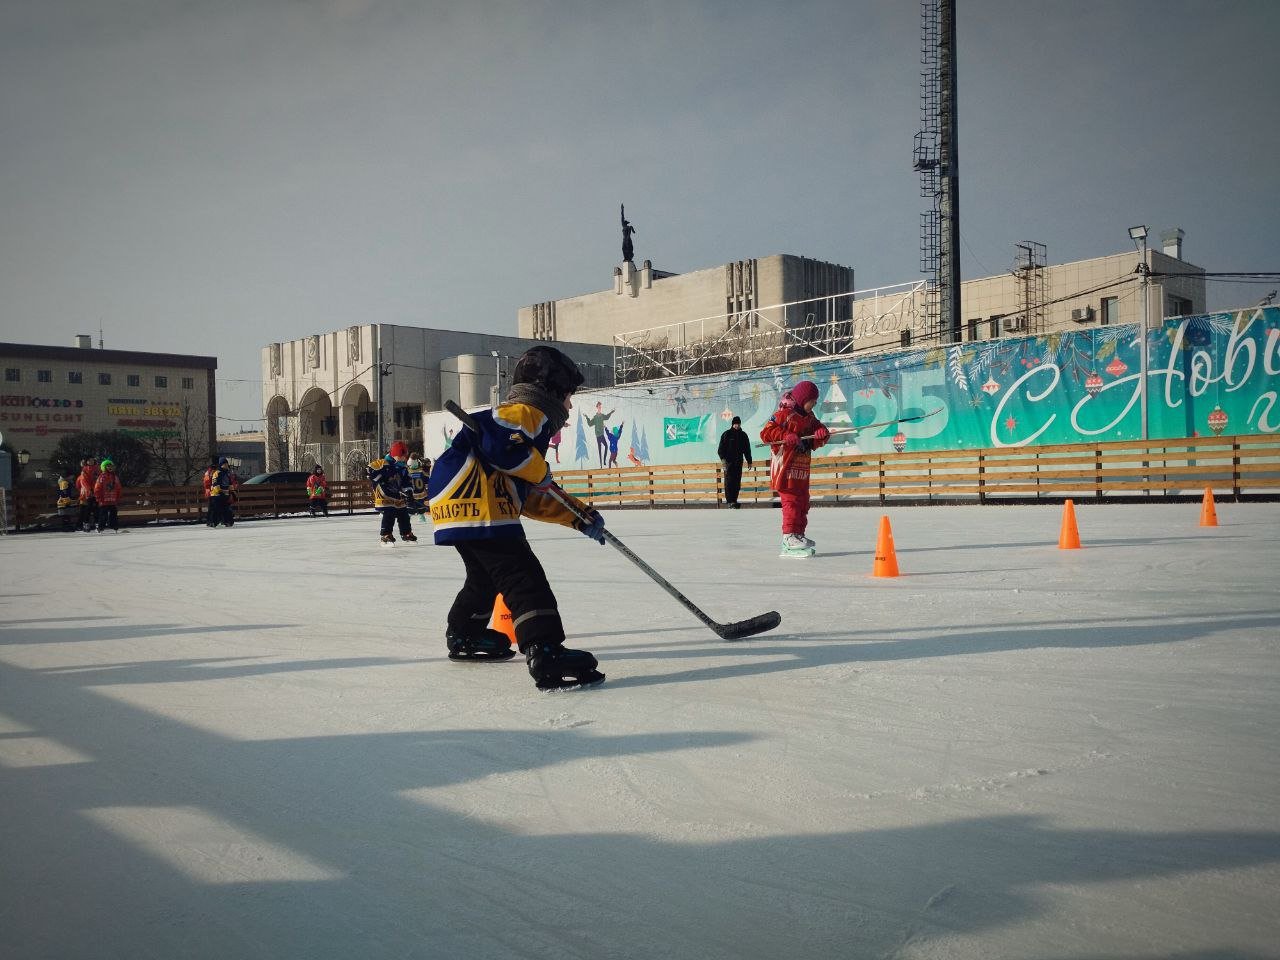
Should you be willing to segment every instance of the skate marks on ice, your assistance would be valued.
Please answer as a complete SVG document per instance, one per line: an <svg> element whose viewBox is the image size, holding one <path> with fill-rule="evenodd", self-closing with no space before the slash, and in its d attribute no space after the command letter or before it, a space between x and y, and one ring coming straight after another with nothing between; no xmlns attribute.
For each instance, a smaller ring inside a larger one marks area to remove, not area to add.
<svg viewBox="0 0 1280 960"><path fill-rule="evenodd" d="M6 716L89 757L88 762L22 770L6 793L10 815L0 827L10 866L0 881L10 920L0 932L0 952L10 956L45 954L71 959L108 955L365 957L450 956L481 960L534 956L755 958L905 955L904 944L925 954L956 937L998 936L1017 923L1095 948L1091 954L1137 955L1163 947L1250 948L1280 932L1259 906L1266 889L1223 887L1222 871L1270 867L1280 861L1280 831L1133 831L1065 828L1039 816L997 815L894 827L749 835L748 824L725 823L713 803L647 829L628 819L625 797L606 802L628 758L684 756L689 764L701 750L742 749L752 736L710 731L592 736L568 713L530 730L441 730L235 741L85 690L72 675L35 674L2 665ZM185 830L142 844L120 818L150 809ZM433 792L473 784L487 803L460 813L430 802ZM511 790L521 772L559 786L553 797ZM1129 909L1150 908L1121 923L1129 886L1142 887ZM597 829L568 828L590 810ZM1061 914L1083 898L1090 908L1065 920ZM1208 916L1233 902L1240 915ZM1007 955L1032 955L1023 941ZM1220 880L1194 887L1201 872Z"/></svg>
<svg viewBox="0 0 1280 960"><path fill-rule="evenodd" d="M728 645L712 641L611 647L603 652L608 662L639 660L665 663L715 659L715 666L627 676L619 669L610 678L610 687L633 687L737 678L850 664L865 664L1041 649L1104 649L1198 641L1229 630L1248 630L1271 636L1280 633L1280 611L1257 611L1232 615L1208 614L1144 615L1125 622L1123 631L1107 630L1116 625L1114 619L1028 622L978 628L971 626L953 630L912 628L897 639L884 639L891 631L853 631L769 634ZM726 651L738 654L742 662L725 663Z"/></svg>

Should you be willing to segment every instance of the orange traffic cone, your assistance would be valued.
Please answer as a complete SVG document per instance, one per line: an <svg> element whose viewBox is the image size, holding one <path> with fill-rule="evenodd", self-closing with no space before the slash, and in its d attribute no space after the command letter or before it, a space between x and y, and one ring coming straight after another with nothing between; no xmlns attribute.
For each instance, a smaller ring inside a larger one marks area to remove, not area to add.
<svg viewBox="0 0 1280 960"><path fill-rule="evenodd" d="M1202 527L1218 527L1214 497L1211 488L1206 487L1204 492L1201 516L1199 525Z"/></svg>
<svg viewBox="0 0 1280 960"><path fill-rule="evenodd" d="M1081 545L1075 515L1073 500L1067 499L1064 504L1064 508L1059 541L1059 549L1080 549Z"/></svg>
<svg viewBox="0 0 1280 960"><path fill-rule="evenodd" d="M489 627L509 637L512 647L517 646L517 643L512 614L506 604L502 594L496 594L492 618Z"/></svg>
<svg viewBox="0 0 1280 960"><path fill-rule="evenodd" d="M898 577L899 573L890 522L888 516L882 516L880 523L872 576L877 577Z"/></svg>

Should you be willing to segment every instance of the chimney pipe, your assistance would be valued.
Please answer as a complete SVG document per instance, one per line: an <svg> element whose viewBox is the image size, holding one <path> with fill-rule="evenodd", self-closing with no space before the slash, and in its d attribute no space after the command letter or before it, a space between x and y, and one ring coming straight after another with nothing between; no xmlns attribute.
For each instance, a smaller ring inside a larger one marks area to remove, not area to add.
<svg viewBox="0 0 1280 960"><path fill-rule="evenodd" d="M1182 243L1186 233L1180 228L1176 227L1161 233L1162 252L1166 255L1182 261Z"/></svg>

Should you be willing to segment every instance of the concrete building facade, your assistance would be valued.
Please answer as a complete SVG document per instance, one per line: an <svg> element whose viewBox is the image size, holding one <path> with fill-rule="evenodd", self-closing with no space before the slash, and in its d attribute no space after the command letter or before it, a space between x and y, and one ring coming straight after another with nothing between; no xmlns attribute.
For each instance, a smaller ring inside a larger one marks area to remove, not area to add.
<svg viewBox="0 0 1280 960"><path fill-rule="evenodd" d="M514 361L538 340L501 335L384 324L364 324L290 341L270 344L262 350L263 405L266 427L267 470L309 469L318 462L332 479L360 478L380 445L403 439L413 450L423 450L423 412L440 410L450 398L465 408L491 403L494 389L505 390ZM605 345L561 342L556 345L577 362L586 377L586 387L612 384L612 349Z"/></svg>
<svg viewBox="0 0 1280 960"><path fill-rule="evenodd" d="M856 291L852 268L790 255L778 255L682 274L655 272L647 262L638 270L628 263L616 268L612 290L522 307L516 315L521 336L552 340L571 335L574 340L612 345L617 382L766 366L816 358L872 352L942 341L927 298L933 296L922 280ZM1140 252L1134 251L1056 265L1040 264L998 275L965 281L961 287L962 340L977 340L1139 322L1143 300ZM1182 259L1182 230L1165 235L1163 249L1145 250L1150 277L1146 289L1147 319L1153 325L1168 317L1205 312L1206 300L1204 270Z"/></svg>
<svg viewBox="0 0 1280 960"><path fill-rule="evenodd" d="M25 478L50 471L50 457L63 435L85 432L121 431L147 441L155 456L184 455L198 462L207 460L216 436L215 357L93 348L91 336L81 335L73 347L0 343L0 367L3 371L3 390L0 394L0 431L15 450L26 450L30 459L23 472Z"/></svg>

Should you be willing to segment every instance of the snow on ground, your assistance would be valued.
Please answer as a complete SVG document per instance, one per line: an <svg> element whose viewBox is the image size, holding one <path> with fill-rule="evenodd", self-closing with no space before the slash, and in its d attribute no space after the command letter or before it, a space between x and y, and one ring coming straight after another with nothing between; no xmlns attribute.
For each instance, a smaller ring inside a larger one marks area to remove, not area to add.
<svg viewBox="0 0 1280 960"><path fill-rule="evenodd" d="M456 553L426 543L379 547L374 516L246 522L229 531L181 526L128 533L15 535L0 540L0 949L5 958L699 958L1276 957L1280 934L1280 777L1277 770L1280 505L1219 503L1220 528L1199 528L1199 505L1077 505L1083 551L1058 551L1060 506L890 508L902 578L870 578L879 509L815 509L810 530L822 553L812 561L779 560L777 510L610 512L610 528L720 621L779 609L782 627L742 643L720 642L616 552L559 528L528 525L559 594L571 643L596 652L609 681L597 690L540 695L521 663L455 665L444 657L442 616L462 578Z"/></svg>

